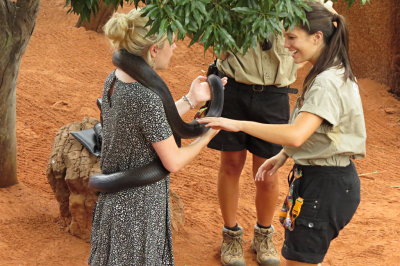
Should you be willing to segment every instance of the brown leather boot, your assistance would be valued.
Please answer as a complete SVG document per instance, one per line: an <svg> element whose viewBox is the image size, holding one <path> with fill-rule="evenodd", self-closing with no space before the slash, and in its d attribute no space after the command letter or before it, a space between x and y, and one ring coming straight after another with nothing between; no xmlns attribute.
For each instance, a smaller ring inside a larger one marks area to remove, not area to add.
<svg viewBox="0 0 400 266"><path fill-rule="evenodd" d="M256 225L254 229L254 238L252 242L251 247L253 251L257 253L257 262L262 266L276 266L280 265L280 259L273 242L273 235L275 231L273 226L267 229L260 228Z"/></svg>
<svg viewBox="0 0 400 266"><path fill-rule="evenodd" d="M222 265L227 266L245 266L245 262L244 260L242 242L243 232L243 228L240 227L240 230L236 231L229 230L224 227L222 233L223 237L223 241L221 247L221 261Z"/></svg>

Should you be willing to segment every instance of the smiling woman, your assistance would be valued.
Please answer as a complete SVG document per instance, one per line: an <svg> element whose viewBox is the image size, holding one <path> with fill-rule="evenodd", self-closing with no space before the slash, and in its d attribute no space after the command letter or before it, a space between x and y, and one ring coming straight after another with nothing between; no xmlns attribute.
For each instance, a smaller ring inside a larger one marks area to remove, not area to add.
<svg viewBox="0 0 400 266"><path fill-rule="evenodd" d="M305 12L309 24L300 25L285 33L285 47L290 50L296 63L310 62L313 66L305 79L302 96L298 99L289 124L283 125L263 124L255 122L231 120L224 118L202 118L201 122L212 128L233 131L241 131L267 141L285 145L279 154L265 161L256 174L255 181L260 182L274 178L276 172L290 156L295 162L289 181L290 191L281 209L280 220L285 229L285 241L281 252L287 261L286 265L315 265L323 261L331 241L338 236L339 232L351 219L360 202L360 183L352 159L365 157L366 132L363 111L357 83L352 71L348 54L348 31L343 17L331 12L319 3L309 2L311 10Z"/></svg>
<svg viewBox="0 0 400 266"><path fill-rule="evenodd" d="M313 35L310 35L306 32L297 27L292 30L284 34L286 39L285 44L285 48L288 48L291 53L295 63L302 63L306 61L311 62L309 63L315 64L320 54L323 47L320 44L324 41L322 40L323 36L321 32Z"/></svg>

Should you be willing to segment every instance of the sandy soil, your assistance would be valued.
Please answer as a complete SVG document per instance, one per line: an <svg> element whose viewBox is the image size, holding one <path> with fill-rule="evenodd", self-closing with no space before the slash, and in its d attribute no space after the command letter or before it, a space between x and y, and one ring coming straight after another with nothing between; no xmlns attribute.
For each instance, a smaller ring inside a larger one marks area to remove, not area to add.
<svg viewBox="0 0 400 266"><path fill-rule="evenodd" d="M63 0L48 0L42 2L36 28L21 65L17 87L18 176L20 183L12 187L0 189L0 265L85 265L89 250L89 244L65 232L59 217L58 206L45 175L48 159L55 134L61 126L76 121L81 121L84 116L99 117L94 100L100 96L104 79L113 68L110 60L112 51L102 35L75 28L76 16L67 15ZM399 206L400 178L400 103L387 93L386 87L373 81L364 79L360 81L368 133L368 158L356 162L362 181L362 202L352 222L333 243L323 265L398 265L400 244L400 210ZM181 197L185 205L186 222L184 228L174 236L174 246L176 265L219 265L220 234L222 223L216 195L216 181L219 153L206 149L197 159L178 174L172 175L172 187ZM206 69L212 58L209 53L204 54L200 45L188 49L185 43L179 43L169 71L161 72L177 99L186 91L192 79ZM239 222L245 229L245 254L248 265L256 265L254 255L249 249L255 220L254 195L254 185L251 179L251 164L246 163L241 182L241 192ZM286 177L290 164L280 171L281 201L286 193ZM277 229L275 241L279 249L282 245L283 231L276 218L273 223ZM305 73L300 73L300 80Z"/></svg>

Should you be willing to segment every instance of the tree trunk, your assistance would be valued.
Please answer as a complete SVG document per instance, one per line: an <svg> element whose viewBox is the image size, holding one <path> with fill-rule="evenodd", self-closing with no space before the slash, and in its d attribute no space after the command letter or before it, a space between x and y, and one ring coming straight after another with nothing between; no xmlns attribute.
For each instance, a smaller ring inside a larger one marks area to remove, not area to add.
<svg viewBox="0 0 400 266"><path fill-rule="evenodd" d="M91 21L82 21L81 16L79 19L76 25L76 27L83 27L87 30L92 30L101 33L103 32L103 27L105 24L110 18L114 12L116 8L111 4L110 5L106 5L103 0L102 0L100 1L99 2L99 8L97 13L93 15L92 13L90 20Z"/></svg>
<svg viewBox="0 0 400 266"><path fill-rule="evenodd" d="M17 183L16 168L16 81L19 69L20 61L34 29L36 16L39 6L39 0L18 0L14 2L7 0L2 0L0 3L0 187L5 187L13 185Z"/></svg>

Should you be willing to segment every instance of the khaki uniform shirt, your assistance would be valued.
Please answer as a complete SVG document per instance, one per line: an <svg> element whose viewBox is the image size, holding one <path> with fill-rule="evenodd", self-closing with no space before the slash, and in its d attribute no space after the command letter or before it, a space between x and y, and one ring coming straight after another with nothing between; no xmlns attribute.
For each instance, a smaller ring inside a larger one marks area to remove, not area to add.
<svg viewBox="0 0 400 266"><path fill-rule="evenodd" d="M362 105L357 84L349 79L345 81L343 79L344 68L330 68L317 76L314 82L306 93L304 98L304 102L302 106L297 103L289 122L292 123L300 112L308 112L319 116L325 120L320 127L310 137L301 147L294 147L284 146L285 153L294 159L295 163L302 165L341 166L348 166L350 158L364 158L366 151L366 131Z"/></svg>
<svg viewBox="0 0 400 266"><path fill-rule="evenodd" d="M269 85L275 85L279 87L284 87L293 83L296 79L297 66L294 62L292 57L288 49L284 48L284 36L278 35L271 38L272 46L271 50L263 51L259 43L257 47L250 49L244 54L239 53L235 54L228 52L228 57L224 60L218 60L217 65L218 69L223 72L228 76L235 79L238 82L246 84Z"/></svg>

